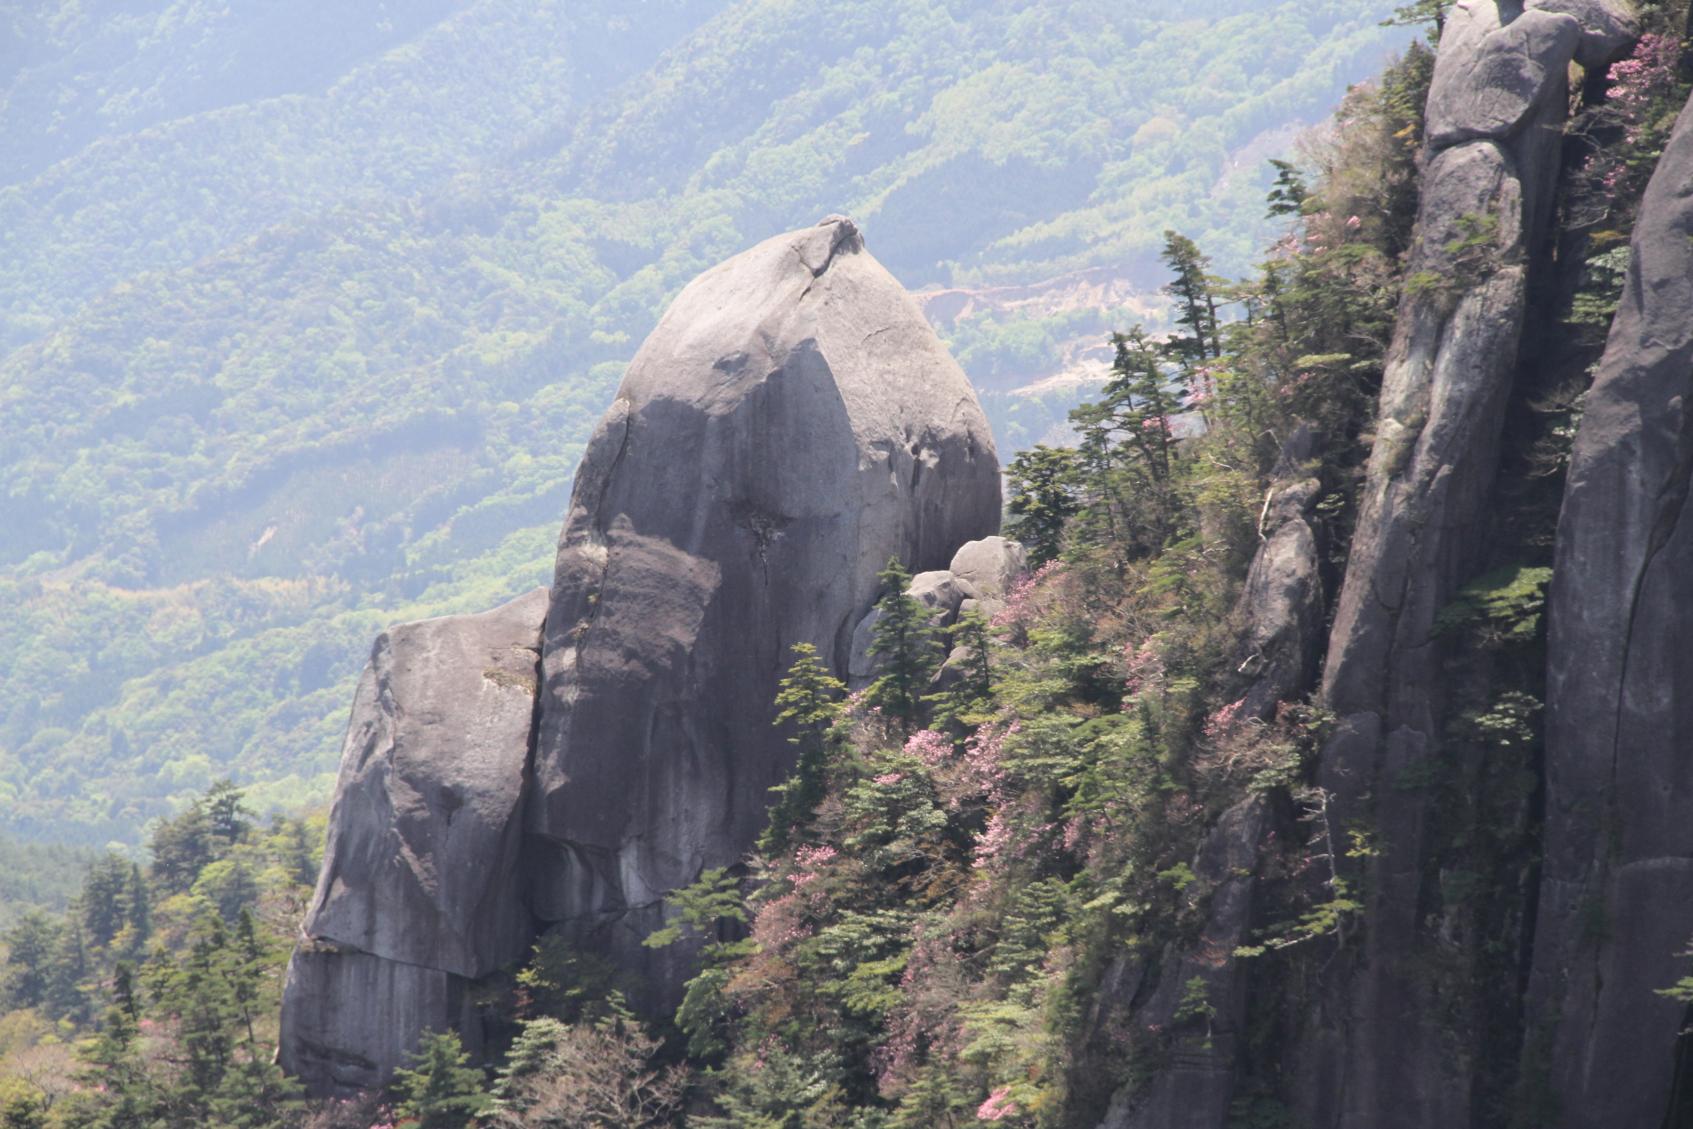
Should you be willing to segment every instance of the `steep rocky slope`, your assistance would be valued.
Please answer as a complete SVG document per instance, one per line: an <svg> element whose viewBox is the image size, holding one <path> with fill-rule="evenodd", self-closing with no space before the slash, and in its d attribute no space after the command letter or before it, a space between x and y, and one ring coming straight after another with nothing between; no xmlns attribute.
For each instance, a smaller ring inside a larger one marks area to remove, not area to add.
<svg viewBox="0 0 1693 1129"><path fill-rule="evenodd" d="M1686 1004L1660 995L1684 973L1681 956L1693 934L1693 843L1688 816L1693 799L1688 747L1693 706L1693 674L1686 661L1693 551L1683 512L1693 476L1693 433L1685 411L1693 386L1693 251L1693 110L1684 110L1641 203L1628 276L1606 350L1585 402L1559 525L1550 604L1544 862L1528 1004L1533 1036L1542 1041L1545 1071L1562 1108L1560 1126L1658 1124L1673 1086L1684 1095Z"/></svg>

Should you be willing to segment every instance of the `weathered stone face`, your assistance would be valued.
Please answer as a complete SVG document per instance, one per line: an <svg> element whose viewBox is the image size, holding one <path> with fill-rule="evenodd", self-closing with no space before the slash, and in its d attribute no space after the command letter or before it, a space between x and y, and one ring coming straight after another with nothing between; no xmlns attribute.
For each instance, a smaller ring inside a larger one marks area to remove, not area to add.
<svg viewBox="0 0 1693 1129"><path fill-rule="evenodd" d="M602 942L637 964L646 957L636 944L658 899L707 867L734 863L762 831L769 789L790 771L792 748L772 726L774 696L797 643L810 643L844 674L855 627L876 595L876 575L895 555L916 571L944 567L960 543L998 529L999 469L989 430L966 379L899 284L866 253L851 222L834 219L763 243L704 274L682 292L638 353L584 459L561 540L544 652L544 683L529 830L552 849L555 862L537 884L535 908L546 919L602 930Z"/></svg>
<svg viewBox="0 0 1693 1129"><path fill-rule="evenodd" d="M1549 608L1544 857L1529 1004L1530 1035L1552 1036L1547 1076L1558 1098L1563 1126L1663 1124L1676 1068L1677 1037L1685 1021L1683 1006L1655 994L1688 972L1682 954L1693 934L1693 762L1693 667L1687 641L1693 633L1693 530L1684 513L1693 474L1693 423L1686 412L1693 382L1693 110L1684 109L1640 205L1627 281L1575 442L1558 530Z"/></svg>
<svg viewBox="0 0 1693 1129"><path fill-rule="evenodd" d="M618 961L637 1000L658 1007L676 996L687 973L685 955L656 958L638 944L662 919L662 897L709 867L735 863L763 830L769 790L791 771L792 748L773 726L774 698L797 643L810 643L844 674L855 628L877 594L877 574L893 556L915 569L941 569L960 544L998 529L1001 481L990 432L970 386L902 287L866 253L852 223L838 218L768 241L706 273L683 291L637 356L582 462L560 544L554 585L490 613L398 626L379 639L353 706L321 883L285 988L282 1061L320 1093L382 1083L425 1027L456 1026L473 1045L479 1034L467 998L473 981L523 957L538 928L555 923ZM934 594L955 606L968 587L960 582Z"/></svg>
<svg viewBox="0 0 1693 1129"><path fill-rule="evenodd" d="M1435 618L1481 559L1504 414L1516 366L1532 271L1543 258L1557 178L1569 65L1578 55L1597 66L1628 42L1627 16L1600 0L1529 3L1463 0L1449 12L1427 103L1427 156L1406 288L1385 366L1375 437L1326 656L1320 698L1336 716L1335 732L1322 751L1317 781L1332 795L1335 825L1368 824L1376 853L1362 864L1363 942L1331 971L1319 1005L1326 1015L1293 1053L1297 1111L1311 1126L1426 1129L1464 1123L1469 1117L1472 1051L1453 1050L1480 1035L1449 1028L1433 981L1416 970L1440 951L1439 892L1428 885L1429 817L1427 792L1396 786L1408 774L1427 772L1443 741L1446 685Z"/></svg>
<svg viewBox="0 0 1693 1129"><path fill-rule="evenodd" d="M535 930L520 893L521 822L547 592L538 589L491 612L399 625L378 638L353 703L318 889L285 988L280 1060L318 1092L346 1091L383 1083L424 1029L458 1026L472 1043L478 1033L465 1024L467 983L523 956Z"/></svg>

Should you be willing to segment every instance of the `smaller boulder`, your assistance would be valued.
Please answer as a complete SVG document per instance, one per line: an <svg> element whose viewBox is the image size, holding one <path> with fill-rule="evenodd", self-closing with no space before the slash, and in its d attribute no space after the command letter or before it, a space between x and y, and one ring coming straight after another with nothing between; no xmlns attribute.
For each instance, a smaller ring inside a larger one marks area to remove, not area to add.
<svg viewBox="0 0 1693 1129"><path fill-rule="evenodd" d="M978 598L984 601L1003 599L1017 578L1027 571L1027 551L1020 542L999 535L965 543L955 554L947 571L973 588Z"/></svg>
<svg viewBox="0 0 1693 1129"><path fill-rule="evenodd" d="M911 582L907 593L930 610L932 622L941 627L950 626L956 619L963 600L978 596L973 586L949 570L936 570L916 574Z"/></svg>
<svg viewBox="0 0 1693 1129"><path fill-rule="evenodd" d="M534 935L517 880L522 806L538 677L540 634L547 607L547 590L537 589L493 611L400 624L379 636L355 697L332 812L323 868L304 934L387 958L475 979L522 955Z"/></svg>

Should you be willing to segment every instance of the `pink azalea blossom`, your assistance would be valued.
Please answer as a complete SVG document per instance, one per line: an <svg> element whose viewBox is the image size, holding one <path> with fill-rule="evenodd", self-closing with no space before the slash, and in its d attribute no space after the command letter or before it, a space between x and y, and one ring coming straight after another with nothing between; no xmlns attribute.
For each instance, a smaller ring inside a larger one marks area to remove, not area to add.
<svg viewBox="0 0 1693 1129"><path fill-rule="evenodd" d="M976 1116L980 1121L998 1121L1015 1116L1021 1111L1018 1106L1009 1096L1009 1086L996 1089L978 1108Z"/></svg>

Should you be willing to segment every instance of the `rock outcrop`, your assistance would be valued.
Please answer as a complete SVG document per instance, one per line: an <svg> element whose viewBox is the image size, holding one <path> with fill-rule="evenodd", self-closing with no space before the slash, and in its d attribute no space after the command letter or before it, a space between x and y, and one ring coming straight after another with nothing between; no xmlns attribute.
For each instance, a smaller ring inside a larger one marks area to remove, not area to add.
<svg viewBox="0 0 1693 1129"><path fill-rule="evenodd" d="M1684 518L1693 472L1693 250L1693 109L1684 109L1640 205L1626 285L1575 441L1558 530L1550 600L1543 869L1528 1003L1530 1070L1545 1078L1559 1113L1549 1126L1681 1124L1668 1117L1686 1008L1656 994L1689 972L1682 954L1693 934L1693 771L1693 672L1684 643L1693 631L1693 525Z"/></svg>
<svg viewBox="0 0 1693 1129"><path fill-rule="evenodd" d="M1314 454L1315 436L1304 427L1284 444L1259 523L1260 545L1249 568L1237 606L1244 626L1244 652L1235 669L1250 680L1241 699L1240 717L1269 720L1280 704L1301 698L1313 684L1321 652L1325 607L1316 534L1311 516L1322 494L1322 482L1303 465Z"/></svg>
<svg viewBox="0 0 1693 1129"><path fill-rule="evenodd" d="M538 589L493 611L399 625L379 637L355 694L319 882L286 982L280 1055L283 1066L323 1091L349 1092L383 1083L424 1028L459 1027L474 1045L477 1033L467 1019L469 983L522 956L535 933L522 897L520 839L547 593Z"/></svg>
<svg viewBox="0 0 1693 1129"><path fill-rule="evenodd" d="M553 928L616 962L630 998L657 1014L675 1006L688 954L657 958L639 942L663 921L663 897L710 867L736 864L764 827L769 789L791 772L793 748L773 725L775 694L797 644L809 643L844 676L855 631L877 595L877 574L892 556L943 581L933 598L955 606L978 588L943 571L961 544L996 533L1000 515L1000 471L989 429L971 387L900 284L869 256L853 224L838 217L757 245L685 287L634 359L579 468L552 585L492 613L399 626L380 638L354 704L319 890L290 970L284 1005L282 1063L320 1094L381 1084L426 1027L457 1027L473 1047L480 1039L470 991L476 980L520 959L539 930ZM970 550L964 565L986 593L1003 590L1016 550L1001 542Z"/></svg>
<svg viewBox="0 0 1693 1129"><path fill-rule="evenodd" d="M683 290L634 359L581 465L560 546L543 653L544 677L528 830L549 855L536 869L533 908L545 920L565 923L628 967L645 967L660 998L677 990L679 974L651 965L639 941L660 921L660 899L707 867L734 864L762 830L769 791L791 768L792 747L772 725L774 696L797 643L808 643L844 672L855 627L877 594L877 573L895 556L916 572L943 567L961 543L997 531L1000 503L999 467L989 429L969 384L902 287L866 252L852 223L834 217L812 228L771 239L707 272Z"/></svg>
<svg viewBox="0 0 1693 1129"><path fill-rule="evenodd" d="M1241 801L1222 814L1194 859L1193 871L1202 888L1209 891L1205 924L1193 946L1167 948L1160 961L1158 977L1129 1021L1137 1028L1169 1041L1164 1063L1147 1083L1119 1090L1100 1129L1211 1129L1229 1124L1241 1046L1247 1037L1248 981L1235 950L1247 941L1257 880L1255 875L1266 819L1264 800L1256 797Z"/></svg>
<svg viewBox="0 0 1693 1129"><path fill-rule="evenodd" d="M1016 579L1027 571L1027 552L1022 543L996 535L960 546L946 569L931 570L912 577L907 593L926 607L932 624L943 629L951 626L965 613L975 611L990 617L1001 608ZM873 607L854 627L847 666L849 687L862 689L877 676L877 661L870 651L881 612ZM948 658L961 657L969 650L961 647Z"/></svg>
<svg viewBox="0 0 1693 1129"><path fill-rule="evenodd" d="M1375 439L1328 648L1320 698L1337 717L1336 733L1322 751L1318 781L1330 794L1337 827L1368 827L1375 845L1360 884L1367 893L1362 946L1337 965L1296 1058L1301 1118L1317 1129L1363 1125L1428 1129L1466 1123L1471 1099L1464 1042L1477 1034L1445 1029L1434 979L1417 971L1438 951L1438 893L1427 888L1428 794L1397 783L1430 767L1439 750L1444 709L1441 648L1434 638L1435 616L1476 566L1498 455L1499 438L1517 359L1532 265L1542 253L1555 189L1570 62L1601 63L1628 41L1628 20L1601 0L1515 4L1493 0L1461 0L1448 15L1427 103L1428 152L1406 290L1386 362Z"/></svg>

